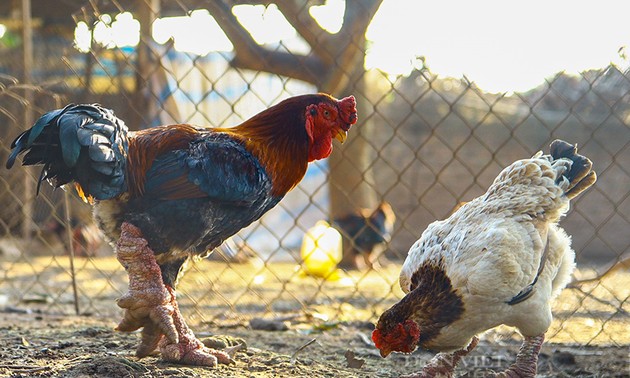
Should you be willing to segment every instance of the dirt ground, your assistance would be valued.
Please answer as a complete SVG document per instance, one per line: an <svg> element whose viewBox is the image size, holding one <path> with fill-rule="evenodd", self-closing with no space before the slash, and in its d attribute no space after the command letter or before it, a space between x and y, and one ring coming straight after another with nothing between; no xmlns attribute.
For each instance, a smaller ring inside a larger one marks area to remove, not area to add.
<svg viewBox="0 0 630 378"><path fill-rule="evenodd" d="M113 320L79 316L53 316L42 314L20 314L3 312L0 316L0 376L5 377L276 377L393 377L418 370L432 354L422 351L409 355L394 354L383 360L367 341L371 328L369 324L345 324L317 334L304 335L292 330L272 332L268 331L256 331L242 327L210 330L197 327L196 331L202 339L211 331L241 337L247 341L248 350L237 354L233 365L220 365L216 368L187 367L161 362L156 356L138 360L132 352L138 340L138 334L125 334L113 331ZM629 377L628 364L628 349L620 347L587 347L547 344L543 348L539 365L539 377ZM499 344L483 339L479 347L465 360L459 371L461 377L483 377L488 371L504 367L514 358L518 345L517 341L505 340ZM344 354L349 350L365 363L359 368L350 368ZM296 354L298 348L313 339L317 340Z"/></svg>
<svg viewBox="0 0 630 378"><path fill-rule="evenodd" d="M375 318L401 296L396 281L400 267L395 265L367 274L358 272L344 273L335 282L301 276L293 264L260 265L251 263L227 266L218 261L203 261L190 269L178 288L182 312L194 331L202 340L213 335L228 335L244 339L248 350L237 353L234 365L221 365L214 369L182 366L161 362L158 357L137 358L132 354L139 340L139 334L124 334L113 330L122 314L114 302L126 289L126 274L113 257L77 259L75 266L81 316L67 315L74 313L73 291L66 256L0 261L0 341L0 377L342 377L396 377L418 371L434 354L420 350L411 355L393 354L383 360L369 340ZM539 377L630 377L630 272L620 272L605 281L565 290L554 307L555 318L540 356ZM482 335L480 344L463 362L457 372L459 377L483 377L512 363L520 344L520 337L511 330L500 328ZM279 331L253 330L250 320L261 318L279 321L286 329ZM593 272L581 271L577 275L590 276ZM355 358L345 357L349 351Z"/></svg>

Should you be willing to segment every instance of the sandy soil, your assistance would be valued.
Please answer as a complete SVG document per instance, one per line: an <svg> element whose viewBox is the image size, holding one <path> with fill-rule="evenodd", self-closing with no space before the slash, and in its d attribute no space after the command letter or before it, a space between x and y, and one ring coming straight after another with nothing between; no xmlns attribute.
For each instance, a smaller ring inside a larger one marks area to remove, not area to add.
<svg viewBox="0 0 630 378"><path fill-rule="evenodd" d="M196 331L202 339L211 331L242 337L248 344L247 351L238 353L232 366L220 365L214 369L174 365L162 362L156 356L138 360L132 353L138 340L138 334L125 334L113 331L113 320L81 316L54 316L42 314L21 314L4 312L0 316L0 376L5 377L308 377L393 377L418 370L432 354L422 351L409 355L394 354L383 360L367 341L371 328L371 324L343 324L319 333L304 334L293 329L278 332L256 331L242 327L219 328L197 327ZM540 358L539 371L540 377L629 377L628 364L628 349L621 347L590 347L550 344L545 345ZM486 339L464 362L458 373L466 377L483 377L489 371L505 367L514 357L519 344L515 340L491 341ZM350 368L345 354L348 350L354 352L355 358L365 361L360 368ZM314 338L314 342L296 354L296 350Z"/></svg>
<svg viewBox="0 0 630 378"><path fill-rule="evenodd" d="M248 349L237 354L233 366L221 365L214 369L182 366L164 363L156 356L139 360L133 354L140 335L113 331L121 314L114 301L126 290L126 274L112 256L75 261L80 316L72 315L75 309L67 256L0 261L0 269L5 273L0 279L0 377L367 377L396 377L418 371L433 354L422 350L410 355L393 354L383 360L369 340L377 315L401 297L396 282L399 266L391 266L370 274L342 272L338 280L329 281L303 276L290 264L263 265L252 263L227 265L216 261L203 261L190 269L178 289L182 312L197 335L203 339L212 335L228 335L245 339ZM555 318L540 356L539 377L630 377L630 315L630 272L620 272L605 281L565 290L554 307ZM483 335L479 345L458 369L458 376L483 377L487 372L504 368L512 362L520 344L520 338L511 329L499 328ZM287 327L282 331L251 330L250 321L259 318L279 320ZM349 350L360 360L350 364L345 355ZM588 276L593 272L581 271L577 275ZM317 340L301 350L312 338Z"/></svg>

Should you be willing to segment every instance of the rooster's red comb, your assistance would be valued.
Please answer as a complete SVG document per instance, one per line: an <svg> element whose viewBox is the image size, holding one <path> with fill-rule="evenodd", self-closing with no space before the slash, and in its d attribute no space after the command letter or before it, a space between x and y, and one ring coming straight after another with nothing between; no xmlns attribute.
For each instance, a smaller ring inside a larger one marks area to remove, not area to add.
<svg viewBox="0 0 630 378"><path fill-rule="evenodd" d="M340 116L343 122L350 126L356 123L358 118L357 116L356 103L354 96L349 96L338 100L338 105L340 112Z"/></svg>

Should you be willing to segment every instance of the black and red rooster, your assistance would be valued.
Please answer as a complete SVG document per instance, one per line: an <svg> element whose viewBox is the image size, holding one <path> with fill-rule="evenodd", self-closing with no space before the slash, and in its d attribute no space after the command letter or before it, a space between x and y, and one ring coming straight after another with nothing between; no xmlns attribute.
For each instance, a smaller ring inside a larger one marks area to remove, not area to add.
<svg viewBox="0 0 630 378"><path fill-rule="evenodd" d="M175 286L186 260L205 256L226 239L259 218L278 203L304 176L309 162L328 157L332 150L332 138L345 141L349 128L357 122L356 102L352 96L338 100L326 94L311 94L289 98L232 128L200 128L184 124L157 127L131 133L112 111L97 105L72 105L44 114L32 128L19 135L13 143L7 166L11 169L17 156L24 152L23 165L43 165L40 181L48 180L56 187L73 182L80 196L94 205L94 217L106 237L115 244L117 257L129 274L129 292L118 300L118 305L125 310L124 317L116 329L128 332L142 328L142 340L135 354L142 358L159 347L163 360L185 364L212 366L231 361L230 354L204 347L185 323L176 303Z"/></svg>

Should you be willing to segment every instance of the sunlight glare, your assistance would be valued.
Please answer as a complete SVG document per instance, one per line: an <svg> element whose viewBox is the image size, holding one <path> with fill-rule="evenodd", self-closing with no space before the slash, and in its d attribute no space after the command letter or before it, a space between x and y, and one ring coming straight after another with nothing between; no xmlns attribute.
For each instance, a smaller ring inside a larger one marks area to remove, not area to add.
<svg viewBox="0 0 630 378"><path fill-rule="evenodd" d="M81 21L77 25L74 32L74 45L76 49L83 53L86 53L90 51L91 43L91 37L89 28L85 22Z"/></svg>
<svg viewBox="0 0 630 378"><path fill-rule="evenodd" d="M111 16L105 14L101 15L100 20L95 24L93 32L95 41L108 48L130 46L136 46L139 41L140 24L137 20L133 18L132 14L128 12L124 12L115 16L115 20L112 22Z"/></svg>
<svg viewBox="0 0 630 378"><path fill-rule="evenodd" d="M282 40L289 39L296 36L296 31L290 24L274 3L267 6L263 5L237 5L232 8L233 13L241 24L250 32L255 41L259 44L270 44L277 43Z"/></svg>
<svg viewBox="0 0 630 378"><path fill-rule="evenodd" d="M158 18L153 24L153 37L157 43L163 44L167 42L170 38L174 38L174 46L176 50L188 52L199 55L206 55L212 51L232 51L233 46L214 18L209 13L207 10L195 10L188 16Z"/></svg>
<svg viewBox="0 0 630 378"><path fill-rule="evenodd" d="M128 12L117 14L113 22L110 15L105 14L101 15L99 20L94 24L93 33L94 41L107 48L135 46L139 43L140 23ZM82 52L88 52L91 45L91 38L89 26L84 21L78 23L74 33L74 44L77 49Z"/></svg>
<svg viewBox="0 0 630 378"><path fill-rule="evenodd" d="M327 0L324 5L318 6L313 6L309 8L309 13L323 29L332 34L338 33L341 29L345 12L345 0Z"/></svg>
<svg viewBox="0 0 630 378"><path fill-rule="evenodd" d="M113 43L118 47L134 46L138 45L140 37L140 24L138 20L134 19L130 12L126 12L116 15L114 22L111 23L111 38Z"/></svg>
<svg viewBox="0 0 630 378"><path fill-rule="evenodd" d="M252 284L255 285L261 285L265 283L266 279L265 274L259 274L253 277Z"/></svg>
<svg viewBox="0 0 630 378"><path fill-rule="evenodd" d="M6 26L4 24L0 24L0 38L2 38L5 34L7 30Z"/></svg>
<svg viewBox="0 0 630 378"><path fill-rule="evenodd" d="M506 92L528 90L542 83L544 79L560 71L572 73L594 68L600 68L618 60L618 48L630 44L630 35L624 15L630 14L630 3L613 0L602 0L596 8L616 10L601 15L593 12L593 3L583 0L533 0L523 3L498 0L482 0L474 2L459 0L420 2L413 0L384 1L366 33L371 45L366 60L366 68L379 68L391 73L407 74L411 69L407 64L417 56L424 56L428 67L438 76L459 78L465 75L483 89L492 92Z"/></svg>
<svg viewBox="0 0 630 378"><path fill-rule="evenodd" d="M468 78L485 91L502 92L525 91L543 83L545 79L559 72L573 73L605 67L612 62L623 68L628 66L628 60L619 51L630 44L630 36L624 16L630 13L630 1L602 0L596 5L600 9L615 9L605 14L594 13L589 0L534 0L524 3L506 2L502 0L481 0L474 2L462 0L422 1L412 0L384 0L367 31L368 45L365 62L366 69L377 68L393 79L419 68L418 64L421 56L425 66L440 77ZM207 10L195 10L188 16L157 19L153 25L154 40L163 43L174 37L176 50L205 55L212 51L231 51L234 47ZM281 47L294 53L309 54L310 48L290 24L274 3L269 5L237 5L232 8L233 13L258 43ZM94 40L107 48L138 45L140 24L127 12L113 17L105 14L93 25ZM345 0L327 0L325 5L309 7L309 14L329 33L336 33L342 28ZM90 50L90 26L80 21L75 30L75 45L82 53Z"/></svg>

